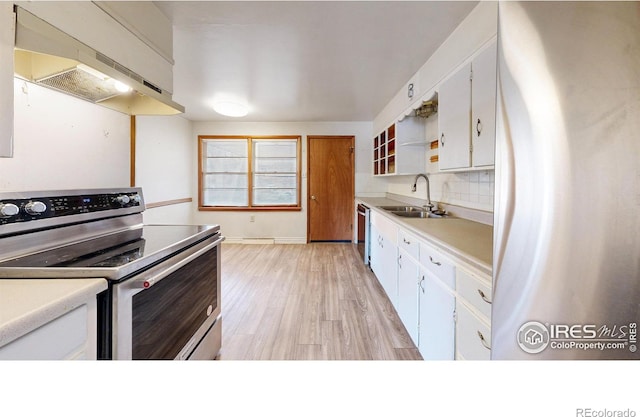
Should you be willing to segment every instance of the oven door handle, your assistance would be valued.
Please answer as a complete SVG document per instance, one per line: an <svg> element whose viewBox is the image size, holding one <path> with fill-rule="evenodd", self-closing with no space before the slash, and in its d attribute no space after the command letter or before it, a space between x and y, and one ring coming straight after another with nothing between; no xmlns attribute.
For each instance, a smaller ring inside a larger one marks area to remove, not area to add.
<svg viewBox="0 0 640 417"><path fill-rule="evenodd" d="M175 271L184 266L196 258L208 251L219 245L225 238L221 236L213 242L202 248L185 258L173 265L169 267L164 269L161 273L157 274L145 279L142 283L142 288L145 289L149 288L159 282L166 277Z"/></svg>

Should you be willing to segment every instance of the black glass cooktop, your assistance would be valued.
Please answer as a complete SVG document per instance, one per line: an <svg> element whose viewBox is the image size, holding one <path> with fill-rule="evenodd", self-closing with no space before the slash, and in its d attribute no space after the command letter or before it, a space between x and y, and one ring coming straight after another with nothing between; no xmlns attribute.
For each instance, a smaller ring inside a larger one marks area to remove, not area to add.
<svg viewBox="0 0 640 417"><path fill-rule="evenodd" d="M62 268L117 268L151 257L168 256L188 246L217 232L218 226L178 225L147 225L64 246L0 263L0 268Z"/></svg>

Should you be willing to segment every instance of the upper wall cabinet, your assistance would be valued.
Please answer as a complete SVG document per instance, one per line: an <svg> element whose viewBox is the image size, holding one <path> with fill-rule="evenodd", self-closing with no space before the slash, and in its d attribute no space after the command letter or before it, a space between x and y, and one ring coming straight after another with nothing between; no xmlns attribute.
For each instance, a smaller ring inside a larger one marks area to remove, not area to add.
<svg viewBox="0 0 640 417"><path fill-rule="evenodd" d="M483 169L491 168L494 164L495 134L496 78L496 41L492 43L440 85L438 94L439 102L438 120L439 126L439 170L467 170L476 168Z"/></svg>
<svg viewBox="0 0 640 417"><path fill-rule="evenodd" d="M374 138L373 174L377 176L384 175L391 175L414 174L424 172L425 168L426 154L425 123L424 119L420 117L407 117L400 121L394 123Z"/></svg>
<svg viewBox="0 0 640 417"><path fill-rule="evenodd" d="M470 138L471 74L471 63L464 66L445 81L440 87L438 96L439 102L438 122L439 130L439 168L442 170L466 168L471 166Z"/></svg>
<svg viewBox="0 0 640 417"><path fill-rule="evenodd" d="M471 98L472 108L472 166L477 167L493 166L495 159L495 137L496 129L495 120L496 116L497 58L497 45L494 41L490 46L477 56L472 63L472 93Z"/></svg>
<svg viewBox="0 0 640 417"><path fill-rule="evenodd" d="M13 4L10 2L0 2L0 157L11 157L13 153L13 139L14 97L13 93L14 83L13 69L14 57L14 47L15 15L13 11Z"/></svg>

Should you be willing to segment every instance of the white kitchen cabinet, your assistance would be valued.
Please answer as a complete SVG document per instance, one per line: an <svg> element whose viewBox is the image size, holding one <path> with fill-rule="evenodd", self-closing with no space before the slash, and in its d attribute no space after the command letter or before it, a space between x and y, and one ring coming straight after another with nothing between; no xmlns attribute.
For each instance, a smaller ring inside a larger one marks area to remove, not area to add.
<svg viewBox="0 0 640 417"><path fill-rule="evenodd" d="M456 325L456 359L473 360L490 360L491 338L490 324L486 321L481 316L474 313L462 299L458 298L456 301L456 314L457 318Z"/></svg>
<svg viewBox="0 0 640 417"><path fill-rule="evenodd" d="M426 124L424 119L419 117L407 117L402 120L394 123L374 138L373 174L376 176L387 175L391 175L414 174L424 172L426 168L426 143L425 128Z"/></svg>
<svg viewBox="0 0 640 417"><path fill-rule="evenodd" d="M398 294L397 243L397 226L390 220L372 211L371 216L371 267L394 307L397 308Z"/></svg>
<svg viewBox="0 0 640 417"><path fill-rule="evenodd" d="M438 94L439 155L439 166L440 170L456 169L469 167L471 163L470 141L471 73L471 66L469 62L441 84Z"/></svg>
<svg viewBox="0 0 640 417"><path fill-rule="evenodd" d="M491 276L466 261L451 254L430 241L428 236L404 226L403 222L371 210L371 267L394 306L404 326L425 360L480 359L490 359L491 329Z"/></svg>
<svg viewBox="0 0 640 417"><path fill-rule="evenodd" d="M490 321L491 315L492 292L491 289L491 277L484 277L479 274L468 271L462 268L457 269L456 287L458 295L466 301L470 306L474 308L488 321Z"/></svg>
<svg viewBox="0 0 640 417"><path fill-rule="evenodd" d="M39 360L96 359L96 343L91 340L96 338L94 327L93 332L87 331L89 319L97 322L95 300L90 307L86 304L56 318L7 345L0 347L0 359Z"/></svg>
<svg viewBox="0 0 640 417"><path fill-rule="evenodd" d="M396 261L397 248L390 239L389 239L372 225L371 230L372 241L371 244L371 267L377 278L394 307L397 307L397 259Z"/></svg>
<svg viewBox="0 0 640 417"><path fill-rule="evenodd" d="M2 309L0 316L0 360L38 360L97 359L98 322L97 313L97 295L108 287L105 279L7 279L0 281L0 305Z"/></svg>
<svg viewBox="0 0 640 417"><path fill-rule="evenodd" d="M471 95L472 103L472 167L488 167L494 165L495 157L495 138L496 128L495 124L496 110L496 92L497 74L496 70L497 52L497 44L494 42L482 52L472 61L472 91Z"/></svg>
<svg viewBox="0 0 640 417"><path fill-rule="evenodd" d="M454 263L440 251L431 245L423 242L420 243L420 264L428 271L441 280L444 284L450 288L455 289L456 267Z"/></svg>
<svg viewBox="0 0 640 417"><path fill-rule="evenodd" d="M456 359L479 360L490 360L491 334L491 277L470 269L458 268L456 275L457 294L456 303L456 341Z"/></svg>
<svg viewBox="0 0 640 417"><path fill-rule="evenodd" d="M454 359L455 355L455 264L434 247L426 242L421 242L419 256L421 265L419 289L419 342L418 347L424 360L441 360Z"/></svg>
<svg viewBox="0 0 640 417"><path fill-rule="evenodd" d="M419 288L419 350L424 360L452 360L455 356L455 323L454 319L456 303L453 291L436 276L427 270L423 268Z"/></svg>
<svg viewBox="0 0 640 417"><path fill-rule="evenodd" d="M492 42L469 62L465 64L439 86L438 96L439 104L438 112L439 134L439 170L467 170L475 168L486 168L494 166L495 140L496 73L496 42Z"/></svg>
<svg viewBox="0 0 640 417"><path fill-rule="evenodd" d="M12 2L0 2L0 157L11 157L13 154L13 134L14 112L14 97L13 93L14 83L14 48L15 16Z"/></svg>
<svg viewBox="0 0 640 417"><path fill-rule="evenodd" d="M418 334L419 330L419 294L418 290L419 274L419 267L417 261L408 253L402 247L402 242L399 242L398 265L398 300L397 313L415 345L418 346L419 342ZM415 246L417 247L417 241Z"/></svg>
<svg viewBox="0 0 640 417"><path fill-rule="evenodd" d="M383 257L381 239L380 233L372 223L370 226L370 235L371 239L370 246L370 267L373 272L378 280L382 286L381 277L383 272L382 267L383 263L382 258Z"/></svg>

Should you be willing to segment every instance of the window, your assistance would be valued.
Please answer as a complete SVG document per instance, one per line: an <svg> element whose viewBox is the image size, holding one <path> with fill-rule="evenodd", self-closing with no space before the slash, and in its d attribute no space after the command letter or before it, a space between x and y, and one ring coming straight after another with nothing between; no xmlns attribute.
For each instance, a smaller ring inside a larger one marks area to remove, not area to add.
<svg viewBox="0 0 640 417"><path fill-rule="evenodd" d="M300 210L300 156L301 140L300 136L258 137L214 136L199 136L199 187L200 191L199 202L199 210L227 210L232 209L263 210Z"/></svg>

